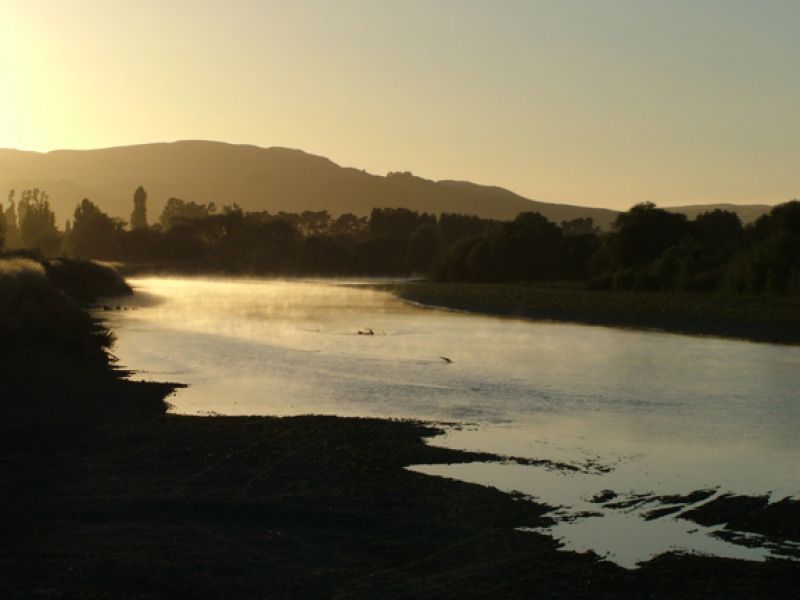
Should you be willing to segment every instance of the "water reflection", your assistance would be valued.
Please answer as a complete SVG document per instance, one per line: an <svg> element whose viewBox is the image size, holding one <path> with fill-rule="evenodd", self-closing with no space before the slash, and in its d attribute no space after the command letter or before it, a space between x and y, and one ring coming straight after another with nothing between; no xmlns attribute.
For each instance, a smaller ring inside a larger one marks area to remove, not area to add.
<svg viewBox="0 0 800 600"><path fill-rule="evenodd" d="M319 413L469 422L477 426L453 431L435 443L580 464L593 459L615 467L608 475L553 475L537 467L497 465L425 466L420 470L521 490L578 513L585 510L586 498L604 488L633 492L684 493L707 487L744 493L772 492L774 499L800 493L800 446L797 442L800 409L795 392L800 383L800 348L735 341L473 316L412 306L380 291L325 282L145 278L132 281L144 303L132 311L106 313L119 338L114 350L125 367L139 370L138 377L190 383L173 398L175 412L280 415ZM644 524L639 515L613 515L561 523L555 530L568 544L613 553L621 564L645 557L669 544L718 554L757 555L689 531L692 525L669 518ZM630 536L658 537L658 544L631 543ZM623 529L613 536L606 529Z"/></svg>

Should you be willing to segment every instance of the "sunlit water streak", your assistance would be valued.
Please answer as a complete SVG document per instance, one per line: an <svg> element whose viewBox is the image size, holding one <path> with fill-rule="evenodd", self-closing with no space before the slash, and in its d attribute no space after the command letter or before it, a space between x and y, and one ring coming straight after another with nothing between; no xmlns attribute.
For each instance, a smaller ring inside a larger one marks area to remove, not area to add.
<svg viewBox="0 0 800 600"><path fill-rule="evenodd" d="M796 390L800 388L800 348L727 340L476 316L418 307L366 287L333 285L329 282L169 278L132 279L138 295L125 303L136 310L102 312L118 335L115 352L124 366L138 371L133 377L191 384L171 399L175 413L287 415L320 413L350 416L403 417L473 424L436 439L436 444L579 464L594 460L613 467L610 473L568 473L515 464L421 465L416 470L523 492L564 508L561 513L599 512L605 516L562 520L551 531L569 548L593 550L627 566L672 548L757 559L767 551L731 544L707 535L709 530L670 516L645 523L639 510L609 510L587 501L602 489L636 493L676 494L706 488L752 494L771 492L774 499L800 494L800 409Z"/></svg>

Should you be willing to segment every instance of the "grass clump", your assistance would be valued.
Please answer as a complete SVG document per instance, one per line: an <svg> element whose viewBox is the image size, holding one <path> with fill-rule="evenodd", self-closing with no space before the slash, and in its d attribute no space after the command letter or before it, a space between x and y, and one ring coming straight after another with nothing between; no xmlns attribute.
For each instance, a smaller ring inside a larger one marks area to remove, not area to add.
<svg viewBox="0 0 800 600"><path fill-rule="evenodd" d="M129 295L133 292L121 275L110 265L94 261L60 258L43 262L47 275L56 286L75 299L82 303L90 302L100 297L108 297Z"/></svg>
<svg viewBox="0 0 800 600"><path fill-rule="evenodd" d="M38 261L26 258L0 259L0 347L10 352L27 347L34 347L67 354L107 360L106 350L113 341L112 334L83 311L82 304L99 295L115 295L130 290L118 274L110 268L93 263L63 259L52 261Z"/></svg>

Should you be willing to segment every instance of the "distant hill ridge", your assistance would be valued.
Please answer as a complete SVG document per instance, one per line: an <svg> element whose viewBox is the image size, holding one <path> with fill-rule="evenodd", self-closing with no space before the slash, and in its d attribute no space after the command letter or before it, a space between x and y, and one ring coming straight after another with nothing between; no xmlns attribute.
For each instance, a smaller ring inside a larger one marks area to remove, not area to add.
<svg viewBox="0 0 800 600"><path fill-rule="evenodd" d="M554 222L589 216L598 225L606 229L618 213L614 210L550 203L527 199L504 188L461 181L432 181L406 173L390 173L386 176L373 175L354 168L341 167L329 159L294 149L231 144L207 141L181 141L89 150L59 150L46 153L0 149L0 192L3 200L10 189L40 188L48 191L60 224L71 215L81 198L88 197L109 214L128 220L132 207L132 194L142 184L148 192L149 220L155 222L169 196L202 203L215 202L218 207L234 203L249 211L298 212L305 210L327 210L333 215L349 212L365 216L374 207L403 207L422 212L474 214L485 218L510 219L523 211L538 211ZM772 208L766 205L737 206L723 205L740 213L744 221L750 221ZM694 214L713 207L687 206L669 209Z"/></svg>

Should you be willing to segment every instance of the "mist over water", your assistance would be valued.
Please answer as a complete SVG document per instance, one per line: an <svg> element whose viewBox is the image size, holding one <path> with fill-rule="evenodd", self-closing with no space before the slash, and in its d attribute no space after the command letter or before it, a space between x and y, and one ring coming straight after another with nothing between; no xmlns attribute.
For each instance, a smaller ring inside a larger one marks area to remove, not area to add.
<svg viewBox="0 0 800 600"><path fill-rule="evenodd" d="M561 507L564 519L550 531L571 548L591 549L627 566L673 547L757 560L768 551L729 544L690 522L669 517L645 523L638 510L609 510L587 501L604 488L621 493L684 494L704 487L744 494L771 493L774 500L800 494L800 410L796 390L800 388L800 348L717 339L477 316L419 307L363 286L317 281L294 281L169 278L132 278L137 294L127 304L135 310L103 312L118 337L114 350L122 366L136 371L134 379L166 380L189 384L171 399L174 412L190 414L285 415L319 413L349 416L402 417L467 424L432 442L437 444L582 465L602 464L611 468L610 473L587 468L575 473L510 463L420 466L416 470L521 491ZM604 516L572 518L588 510Z"/></svg>

